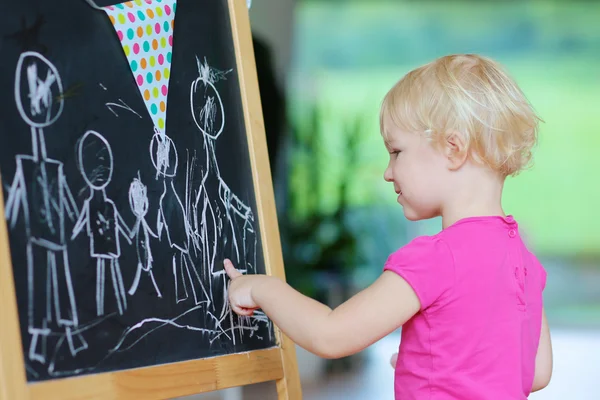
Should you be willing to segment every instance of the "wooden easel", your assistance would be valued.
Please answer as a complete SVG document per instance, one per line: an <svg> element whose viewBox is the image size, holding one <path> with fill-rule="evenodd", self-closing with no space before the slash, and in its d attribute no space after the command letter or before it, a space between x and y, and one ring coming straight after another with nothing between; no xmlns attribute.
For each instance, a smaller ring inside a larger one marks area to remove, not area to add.
<svg viewBox="0 0 600 400"><path fill-rule="evenodd" d="M294 343L276 328L277 346L269 349L143 368L32 383L27 383L20 331L6 219L2 217L0 221L0 400L9 400L142 399L166 399L267 381L276 381L279 400L291 400L302 399ZM265 136L246 0L228 0L237 65L258 213L258 219L261 227L263 250L268 274L285 279L274 197ZM4 199L0 190L0 215L4 217Z"/></svg>

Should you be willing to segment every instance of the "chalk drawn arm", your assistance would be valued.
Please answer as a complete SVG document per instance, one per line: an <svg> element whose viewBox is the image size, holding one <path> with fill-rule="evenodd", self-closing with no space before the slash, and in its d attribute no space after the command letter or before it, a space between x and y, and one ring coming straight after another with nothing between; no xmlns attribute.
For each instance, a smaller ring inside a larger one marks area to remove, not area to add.
<svg viewBox="0 0 600 400"><path fill-rule="evenodd" d="M64 201L63 201L69 217L73 223L79 216L79 211L73 195L64 176L61 176L61 183L65 196Z"/></svg>
<svg viewBox="0 0 600 400"><path fill-rule="evenodd" d="M132 235L134 235L125 222L122 218L119 212L118 211L116 212L117 216L117 228L118 230L123 236L127 241L130 245L132 243L131 239Z"/></svg>
<svg viewBox="0 0 600 400"><path fill-rule="evenodd" d="M134 238L137 234L138 233L141 222L138 218L135 223L131 231L130 230L130 234L129 238L133 240Z"/></svg>
<svg viewBox="0 0 600 400"><path fill-rule="evenodd" d="M87 201L86 201L81 212L73 230L72 237L71 235L71 240L75 239L79 234L88 220L89 216L89 205Z"/></svg>
<svg viewBox="0 0 600 400"><path fill-rule="evenodd" d="M247 219L253 220L254 219L252 211L247 205L234 194L232 192L230 204L230 209L236 213L241 217Z"/></svg>
<svg viewBox="0 0 600 400"><path fill-rule="evenodd" d="M162 209L160 209L158 210L157 221L157 236L160 240L161 238L164 225L164 217L162 213Z"/></svg>
<svg viewBox="0 0 600 400"><path fill-rule="evenodd" d="M159 238L159 236L155 233L154 232L150 227L145 220L146 219L142 219L142 223L143 229L145 229L149 234L155 238Z"/></svg>
<svg viewBox="0 0 600 400"><path fill-rule="evenodd" d="M14 227L17 221L19 211L22 203L23 203L27 200L25 198L23 177L19 170L14 178L11 186L9 189L9 193L8 198L6 204L5 214L5 218L10 221L11 228L15 228Z"/></svg>
<svg viewBox="0 0 600 400"><path fill-rule="evenodd" d="M251 315L252 311L259 308L295 343L320 357L332 359L344 357L359 352L400 327L421 309L421 303L415 292L405 279L394 272L384 271L373 284L333 310L329 307L309 297L303 295L278 278L264 275L243 275L229 262L224 262L225 269L231 280L228 294L233 310L240 315Z"/></svg>

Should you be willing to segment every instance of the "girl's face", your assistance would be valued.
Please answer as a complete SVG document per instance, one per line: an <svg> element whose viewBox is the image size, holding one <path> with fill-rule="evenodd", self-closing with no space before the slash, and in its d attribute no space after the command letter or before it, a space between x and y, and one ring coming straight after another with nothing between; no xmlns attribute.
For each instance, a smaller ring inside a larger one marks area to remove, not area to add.
<svg viewBox="0 0 600 400"><path fill-rule="evenodd" d="M412 133L393 128L389 133L386 142L386 147L389 153L389 162L384 174L384 180L393 183L395 191L398 195L397 201L402 205L405 217L409 220L413 221L432 218L441 215L444 197L448 180L444 179L449 172L446 158L442 152L434 148L424 134Z"/></svg>

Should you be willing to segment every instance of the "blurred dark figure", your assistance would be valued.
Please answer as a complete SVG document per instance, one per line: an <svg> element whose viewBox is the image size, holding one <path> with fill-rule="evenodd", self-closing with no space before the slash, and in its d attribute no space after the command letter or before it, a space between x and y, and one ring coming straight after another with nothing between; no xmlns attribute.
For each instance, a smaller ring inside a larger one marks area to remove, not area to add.
<svg viewBox="0 0 600 400"><path fill-rule="evenodd" d="M285 134L286 124L286 110L285 97L279 86L275 75L272 57L272 53L270 47L260 38L253 36L253 42L256 65L266 136L271 172L274 180L277 175L278 156L280 145Z"/></svg>

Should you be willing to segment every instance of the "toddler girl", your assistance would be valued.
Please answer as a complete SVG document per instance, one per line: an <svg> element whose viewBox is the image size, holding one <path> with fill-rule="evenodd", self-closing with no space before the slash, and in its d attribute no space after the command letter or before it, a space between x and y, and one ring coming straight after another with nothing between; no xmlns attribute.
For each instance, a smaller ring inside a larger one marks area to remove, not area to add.
<svg viewBox="0 0 600 400"><path fill-rule="evenodd" d="M260 307L286 335L299 345L322 357L337 358L356 353L402 326L402 337L395 369L395 399L478 400L526 399L529 394L548 385L552 369L551 343L542 300L547 274L521 238L517 221L502 210L501 199L505 177L516 175L528 165L537 136L538 118L518 86L495 61L476 55L453 55L440 58L407 74L386 94L381 108L380 127L390 159L383 178L392 185L407 220L415 221L441 216L443 229L436 235L418 237L389 256L380 277L370 286L334 310L302 295L277 278L260 275L241 275L227 259L225 265L230 279L229 298L233 310L241 315L250 315Z"/></svg>

